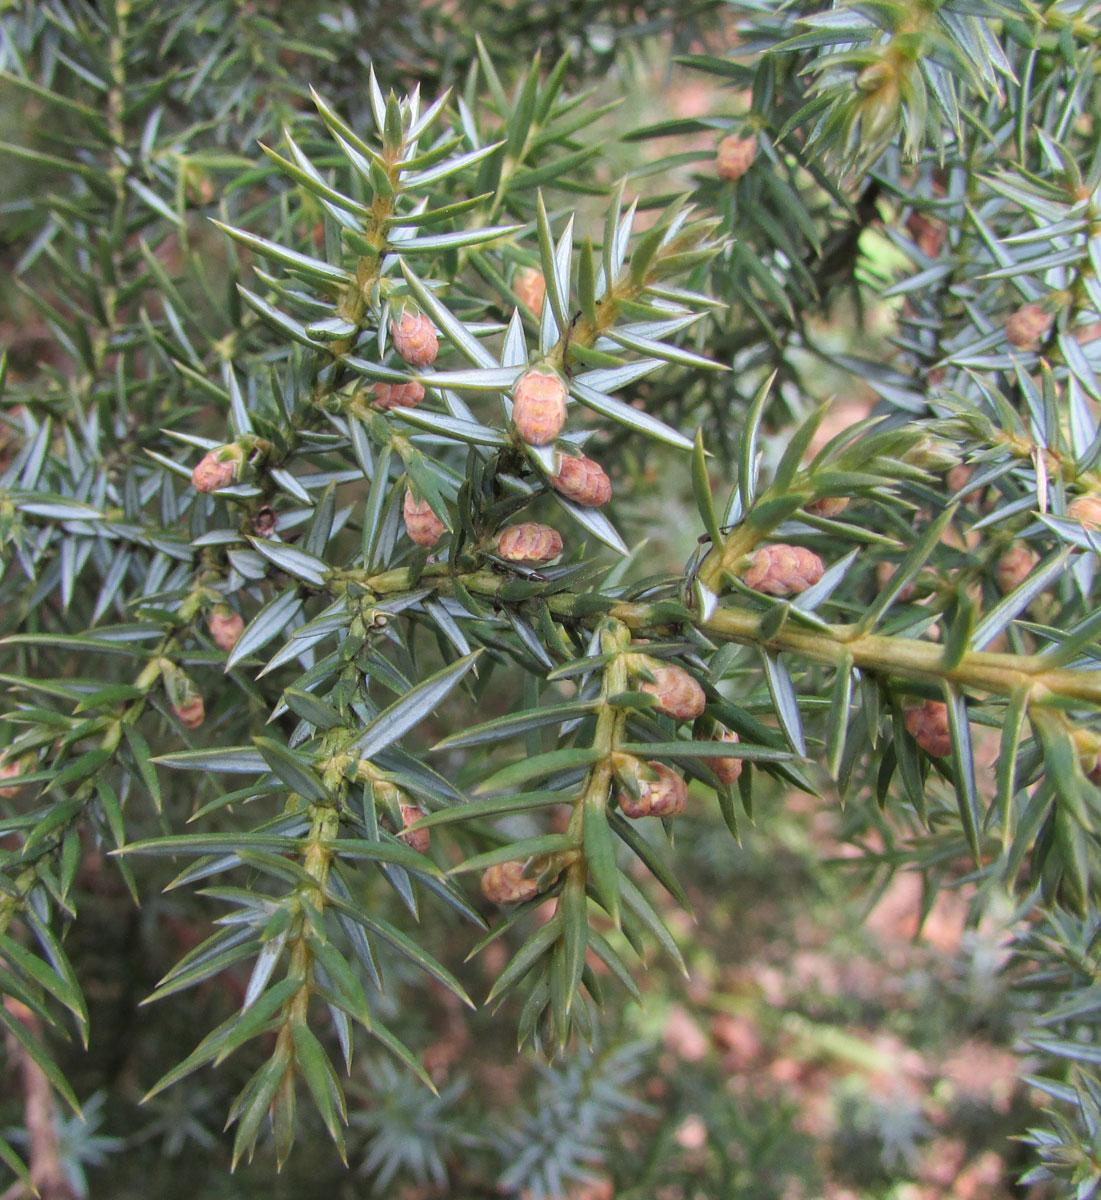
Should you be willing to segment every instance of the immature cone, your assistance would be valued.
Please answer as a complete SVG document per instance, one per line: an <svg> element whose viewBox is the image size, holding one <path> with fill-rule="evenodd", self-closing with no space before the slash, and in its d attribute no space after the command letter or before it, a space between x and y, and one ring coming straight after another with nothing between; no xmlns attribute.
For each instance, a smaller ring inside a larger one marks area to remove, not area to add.
<svg viewBox="0 0 1101 1200"><path fill-rule="evenodd" d="M759 549L742 579L748 587L777 597L801 593L820 580L825 570L820 557L804 547L777 544Z"/></svg>
<svg viewBox="0 0 1101 1200"><path fill-rule="evenodd" d="M407 311L402 314L400 322L391 321L390 330L392 341L399 355L410 365L421 367L431 364L437 356L439 347L437 336L430 320L424 315Z"/></svg>
<svg viewBox="0 0 1101 1200"><path fill-rule="evenodd" d="M876 572L877 584L880 591L886 587L898 569L897 565L889 562L881 562L877 565ZM915 583L911 580L901 590L896 598L899 603L908 603L915 595L917 590Z"/></svg>
<svg viewBox="0 0 1101 1200"><path fill-rule="evenodd" d="M222 651L229 652L234 648L239 640L244 629L244 622L242 617L228 605L218 604L212 610L208 619L208 628L214 642Z"/></svg>
<svg viewBox="0 0 1101 1200"><path fill-rule="evenodd" d="M405 831L399 835L400 839L414 850L421 854L427 854L431 838L431 829L423 828L410 833ZM416 805L401 804L401 813L404 830L425 816L424 812Z"/></svg>
<svg viewBox="0 0 1101 1200"><path fill-rule="evenodd" d="M513 423L520 436L530 445L541 446L553 442L560 432L566 420L567 402L567 388L558 375L530 369L518 380L513 393Z"/></svg>
<svg viewBox="0 0 1101 1200"><path fill-rule="evenodd" d="M967 464L959 464L950 469L946 476L946 484L951 495L956 495L966 486L974 472L973 467ZM964 503L971 504L977 503L981 498L981 489L977 489L960 497Z"/></svg>
<svg viewBox="0 0 1101 1200"><path fill-rule="evenodd" d="M1021 349L1035 350L1051 328L1053 317L1037 304L1031 303L1022 306L1009 317L1006 323L1006 336L1011 345Z"/></svg>
<svg viewBox="0 0 1101 1200"><path fill-rule="evenodd" d="M403 504L403 512L405 527L410 538L420 546L431 547L436 544L445 531L445 526L434 513L427 501L416 502L411 491L407 490Z"/></svg>
<svg viewBox="0 0 1101 1200"><path fill-rule="evenodd" d="M949 754L951 749L947 706L941 702L929 700L920 707L907 710L905 714L905 724L907 729L922 749L933 758Z"/></svg>
<svg viewBox="0 0 1101 1200"><path fill-rule="evenodd" d="M736 181L745 175L755 160L758 150L758 143L755 136L743 137L728 135L721 140L717 148L716 161L716 172L723 178Z"/></svg>
<svg viewBox="0 0 1101 1200"><path fill-rule="evenodd" d="M563 457L559 473L550 480L552 486L564 497L583 507L601 507L611 499L611 486L609 478L597 463L587 457Z"/></svg>
<svg viewBox="0 0 1101 1200"><path fill-rule="evenodd" d="M806 505L806 512L825 518L831 518L838 515L848 507L849 499L845 497L823 497Z"/></svg>
<svg viewBox="0 0 1101 1200"><path fill-rule="evenodd" d="M1101 528L1101 495L1087 494L1075 499L1068 507L1067 513L1070 518L1078 521L1085 526L1094 529Z"/></svg>
<svg viewBox="0 0 1101 1200"><path fill-rule="evenodd" d="M706 703L706 697L699 683L684 669L675 665L660 665L648 663L647 667L654 678L654 682L643 682L639 689L657 698L657 710L679 721L692 720L703 713Z"/></svg>
<svg viewBox="0 0 1101 1200"><path fill-rule="evenodd" d="M424 386L415 381L402 384L375 383L370 397L376 407L385 411L400 406L415 409L422 401L425 394Z"/></svg>
<svg viewBox="0 0 1101 1200"><path fill-rule="evenodd" d="M657 761L652 761L645 764L657 777L651 780L640 776L638 780L640 793L638 799L625 790L620 792L618 798L619 807L626 817L636 819L647 816L670 817L678 815L684 810L687 800L687 787L683 779L669 767Z"/></svg>
<svg viewBox="0 0 1101 1200"><path fill-rule="evenodd" d="M8 779L19 776L23 773L19 764L15 762L0 763L0 779ZM21 785L0 787L0 797L7 799L16 796L21 789Z"/></svg>
<svg viewBox="0 0 1101 1200"><path fill-rule="evenodd" d="M532 268L527 268L518 275L513 285L513 292L527 308L537 317L541 316L545 299L546 289L546 281L544 275L539 270Z"/></svg>
<svg viewBox="0 0 1101 1200"><path fill-rule="evenodd" d="M205 717L204 703L200 694L192 693L185 698L180 704L173 706L172 710L176 717L188 728L192 729L197 728L203 724Z"/></svg>
<svg viewBox="0 0 1101 1200"><path fill-rule="evenodd" d="M230 485L236 481L243 461L243 452L233 443L210 450L193 470L191 478L193 487L199 492L210 493Z"/></svg>
<svg viewBox="0 0 1101 1200"><path fill-rule="evenodd" d="M708 759L713 772L724 785L731 786L737 781L742 772L743 764L741 758L731 757ZM733 731L725 731L720 735L716 735L713 740L718 741L736 743L740 741L739 735Z"/></svg>
<svg viewBox="0 0 1101 1200"><path fill-rule="evenodd" d="M526 522L508 528L500 534L497 545L497 555L509 561L526 565L537 565L547 563L561 553L564 544L558 532L549 526L532 522Z"/></svg>
<svg viewBox="0 0 1101 1200"><path fill-rule="evenodd" d="M999 588L1003 594L1007 594L1022 584L1036 567L1040 557L1024 544L1016 544L1008 549L999 559L996 569L996 577Z"/></svg>
<svg viewBox="0 0 1101 1200"><path fill-rule="evenodd" d="M540 888L536 880L524 876L524 863L520 861L513 861L488 867L483 874L481 884L483 893L488 900L499 905L519 903L530 899L539 893Z"/></svg>

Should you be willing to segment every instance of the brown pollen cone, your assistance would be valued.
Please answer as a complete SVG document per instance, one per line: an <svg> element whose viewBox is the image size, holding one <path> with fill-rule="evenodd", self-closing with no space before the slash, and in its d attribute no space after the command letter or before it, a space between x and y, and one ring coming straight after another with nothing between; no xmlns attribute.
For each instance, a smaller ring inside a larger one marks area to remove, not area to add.
<svg viewBox="0 0 1101 1200"><path fill-rule="evenodd" d="M723 138L717 148L715 164L717 173L724 179L736 181L746 174L755 160L758 150L758 142L755 136L741 137L732 134Z"/></svg>
<svg viewBox="0 0 1101 1200"><path fill-rule="evenodd" d="M371 399L376 407L385 411L398 407L415 408L424 400L425 388L415 380L402 384L375 383L371 393Z"/></svg>
<svg viewBox="0 0 1101 1200"><path fill-rule="evenodd" d="M228 652L235 647L244 630L244 619L228 605L218 604L212 610L208 619L208 629L213 640L220 650Z"/></svg>
<svg viewBox="0 0 1101 1200"><path fill-rule="evenodd" d="M831 518L838 515L848 507L849 499L845 497L823 497L806 505L806 512L825 518Z"/></svg>
<svg viewBox="0 0 1101 1200"><path fill-rule="evenodd" d="M710 767L721 783L727 786L732 786L738 779L742 773L743 765L741 758L731 757L722 757L708 760ZM733 731L725 731L715 736L713 740L723 742L736 743L740 741L739 735Z"/></svg>
<svg viewBox="0 0 1101 1200"><path fill-rule="evenodd" d="M640 795L637 800L626 789L620 792L618 798L619 807L627 818L637 819L647 816L670 817L678 815L684 810L687 800L687 786L681 776L667 766L657 761L650 761L645 765L656 775L654 779L638 778Z"/></svg>
<svg viewBox="0 0 1101 1200"><path fill-rule="evenodd" d="M202 493L209 493L233 484L236 480L241 461L235 458L225 462L219 458L220 448L208 452L192 471L191 480L193 488Z"/></svg>
<svg viewBox="0 0 1101 1200"><path fill-rule="evenodd" d="M498 538L497 552L500 557L512 562L528 565L535 565L547 563L561 553L563 546L562 538L556 530L549 526L532 522L525 522L505 529Z"/></svg>
<svg viewBox="0 0 1101 1200"><path fill-rule="evenodd" d="M403 832L399 835L400 839L420 854L427 854L431 839L431 831L427 827L413 832ZM409 826L421 819L426 814L416 805L401 804L401 813L404 829L408 830Z"/></svg>
<svg viewBox="0 0 1101 1200"><path fill-rule="evenodd" d="M407 490L403 504L403 514L406 531L411 539L420 546L431 547L438 543L446 528L433 511L427 501L416 502L411 491Z"/></svg>
<svg viewBox="0 0 1101 1200"><path fill-rule="evenodd" d="M437 336L430 320L424 315L407 311L402 314L400 321L391 321L390 328L391 337L396 350L403 360L411 365L421 367L431 364L437 358L439 346Z"/></svg>
<svg viewBox="0 0 1101 1200"><path fill-rule="evenodd" d="M0 763L0 780L9 779L19 776L23 773L19 764L15 762ZM16 796L21 789L22 785L18 785L0 787L0 797L7 799Z"/></svg>
<svg viewBox="0 0 1101 1200"><path fill-rule="evenodd" d="M1091 494L1086 494L1077 498L1068 506L1067 513L1070 518L1078 521L1085 526L1094 529L1101 528L1101 495Z"/></svg>
<svg viewBox="0 0 1101 1200"><path fill-rule="evenodd" d="M824 573L824 566L820 557L804 547L777 544L758 549L743 579L746 585L755 590L778 597L801 593L818 581Z"/></svg>
<svg viewBox="0 0 1101 1200"><path fill-rule="evenodd" d="M1031 303L1024 305L1011 314L1006 323L1006 336L1011 345L1020 349L1035 350L1048 333L1053 322L1053 317L1037 304Z"/></svg>
<svg viewBox="0 0 1101 1200"><path fill-rule="evenodd" d="M905 724L907 729L921 748L932 757L940 757L950 753L951 747L947 705L941 702L928 700L921 707L909 709L905 712Z"/></svg>
<svg viewBox="0 0 1101 1200"><path fill-rule="evenodd" d="M529 369L520 379L514 387L512 421L518 433L529 445L542 446L553 442L564 426L567 412L567 390L565 384L557 375Z"/></svg>
<svg viewBox="0 0 1101 1200"><path fill-rule="evenodd" d="M657 710L679 721L692 720L703 713L706 703L706 697L701 686L689 673L679 666L666 664L656 665L647 663L648 669L654 678L653 682L644 681L640 686L640 690L654 696L657 701Z"/></svg>
<svg viewBox="0 0 1101 1200"><path fill-rule="evenodd" d="M191 729L195 729L202 725L205 719L205 711L203 699L200 695L193 693L186 698L182 703L173 706L172 711L182 724Z"/></svg>
<svg viewBox="0 0 1101 1200"><path fill-rule="evenodd" d="M541 271L533 268L527 268L518 275L513 284L513 290L518 299L537 317L541 316L545 299L546 289L546 280Z"/></svg>
<svg viewBox="0 0 1101 1200"><path fill-rule="evenodd" d="M499 905L519 903L530 899L539 893L539 886L536 880L524 876L524 863L520 861L512 861L488 867L482 875L481 885L483 893L488 900Z"/></svg>
<svg viewBox="0 0 1101 1200"><path fill-rule="evenodd" d="M561 462L559 473L551 478L551 486L564 497L583 507L601 507L611 500L611 485L608 477L599 464L586 457L564 457Z"/></svg>
<svg viewBox="0 0 1101 1200"><path fill-rule="evenodd" d="M996 569L996 577L999 588L1004 595L1013 591L1025 581L1035 568L1039 560L1039 556L1024 544L1016 544L1005 551L998 561Z"/></svg>

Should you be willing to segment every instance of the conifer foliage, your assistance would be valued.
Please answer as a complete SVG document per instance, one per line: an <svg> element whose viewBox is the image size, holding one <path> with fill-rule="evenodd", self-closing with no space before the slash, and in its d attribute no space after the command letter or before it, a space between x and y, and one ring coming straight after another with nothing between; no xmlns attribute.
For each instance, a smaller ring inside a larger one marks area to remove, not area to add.
<svg viewBox="0 0 1101 1200"><path fill-rule="evenodd" d="M681 956L655 896L688 901L661 845L687 806L716 806L737 839L763 786L843 798L852 828L890 839L876 866L922 870L929 890L968 873L978 905L1008 892L1028 926L1015 947L1038 1087L1052 1098L1051 1122L1030 1132L1033 1179L1056 1176L1081 1197L1101 1185L1098 896L1101 885L1101 167L1100 6L1087 0L733 0L684 6L580 4L561 28L552 5L284 4L30 1L7 6L0 43L4 88L39 116L0 152L28 186L7 218L19 235L13 285L47 330L45 353L4 368L0 497L3 843L0 879L0 1021L65 1104L79 1103L56 1058L63 1037L95 1038L73 942L98 901L90 875L115 873L137 904L168 884L180 907L213 921L146 999L179 1005L228 973L244 981L233 1010L142 1081L152 1099L172 1088L215 1087L232 1126L234 1162L269 1144L282 1165L310 1106L344 1154L348 1073L363 1048L380 1047L433 1087L382 993L391 977L472 1003L461 969L427 946L426 928L442 921L470 952L508 945L487 1003L547 1057L599 1039L601 1006L628 1003L647 955ZM643 33L719 87L714 114L630 126L613 159L637 164L626 179L611 179L607 105L587 84L623 62ZM680 572L648 569L631 466L643 459L693 498L698 549ZM827 406L809 403L819 372L872 388L879 402L823 437ZM889 358L860 352L863 311L889 301L898 320ZM550 1196L559 1181L534 1154L517 1160L507 1184ZM630 1052L600 1050L570 1077L576 1080L632 1075ZM408 1099L445 1143L453 1095ZM630 1103L615 1088L580 1140ZM375 1058L371 1078L396 1095L405 1081ZM975 767L979 741L997 743L994 776ZM865 254L877 238L889 276Z"/></svg>

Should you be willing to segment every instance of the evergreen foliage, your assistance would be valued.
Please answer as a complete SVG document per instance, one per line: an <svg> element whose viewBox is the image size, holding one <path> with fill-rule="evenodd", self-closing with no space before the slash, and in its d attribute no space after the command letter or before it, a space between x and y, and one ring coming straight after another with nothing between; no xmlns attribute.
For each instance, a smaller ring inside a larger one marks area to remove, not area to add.
<svg viewBox="0 0 1101 1200"><path fill-rule="evenodd" d="M681 960L654 897L688 898L664 848L683 806L717 805L735 839L772 783L839 794L871 880L906 867L922 871L928 899L966 873L979 909L1009 893L1018 913L1019 1005L1052 1119L1030 1132L1031 1173L1087 1197L1101 1185L1098 896L1101 883L1101 383L1101 5L1084 0L735 0L689 4L284 4L29 1L5 6L0 48L4 89L40 116L0 150L27 185L5 213L20 300L49 330L40 361L7 364L0 487L0 617L5 736L0 890L0 1023L74 1112L79 1100L58 1064L58 1040L91 1032L76 939L98 901L89 876L113 871L138 904L167 883L178 909L213 916L213 932L178 956L147 999L193 1006L194 1039L143 1081L152 1110L175 1090L201 1143L213 1108L234 1126L233 1161L270 1144L282 1166L312 1109L344 1156L348 1083L385 1093L388 1106L354 1118L382 1186L399 1172L440 1183L451 1147L476 1144L457 1085L435 1098L390 996L397 982L473 1004L432 927L476 953L504 941L510 950L487 998L524 1044L566 1060L522 1122L498 1135L504 1189L554 1197L598 1158L601 1130L630 1111L635 1051L599 1048L600 1010L638 996L636 976L654 949ZM604 145L611 109L589 85L658 34L684 65L733 89L716 113L630 128L628 179L611 178L626 149ZM699 549L679 574L648 570L638 463L694 496ZM866 381L880 399L867 417L818 438L828 406L810 402L821 374ZM862 341L864 312L884 300L896 305L899 329L888 361ZM205 1024L204 986L228 973L243 980L236 1006ZM976 767L976 741L1000 738L994 777Z"/></svg>

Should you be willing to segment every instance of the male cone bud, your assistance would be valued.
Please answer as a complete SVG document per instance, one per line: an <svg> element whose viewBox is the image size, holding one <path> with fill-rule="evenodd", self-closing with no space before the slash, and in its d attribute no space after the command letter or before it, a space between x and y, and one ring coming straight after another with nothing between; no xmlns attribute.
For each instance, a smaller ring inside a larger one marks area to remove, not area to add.
<svg viewBox="0 0 1101 1200"><path fill-rule="evenodd" d="M848 507L849 499L845 497L824 497L809 503L805 506L807 512L824 518L831 518L838 515Z"/></svg>
<svg viewBox="0 0 1101 1200"><path fill-rule="evenodd" d="M763 593L779 597L801 593L820 580L824 572L824 566L820 557L804 547L777 544L759 549L742 579L748 587Z"/></svg>
<svg viewBox="0 0 1101 1200"><path fill-rule="evenodd" d="M529 445L542 446L553 442L560 432L566 420L567 402L567 389L561 378L556 374L530 369L520 379L514 388L512 421L518 433Z"/></svg>
<svg viewBox="0 0 1101 1200"><path fill-rule="evenodd" d="M416 502L411 491L407 490L403 504L403 516L408 536L420 546L431 547L438 543L446 528L433 511L427 501Z"/></svg>
<svg viewBox="0 0 1101 1200"><path fill-rule="evenodd" d="M23 773L19 764L15 762L0 762L0 780L4 780L19 776ZM7 799L16 796L20 790L21 784L12 786L0 786L0 797Z"/></svg>
<svg viewBox="0 0 1101 1200"><path fill-rule="evenodd" d="M907 710L904 717L906 727L919 746L932 757L940 757L948 754L951 749L947 706L941 702L928 700L920 707Z"/></svg>
<svg viewBox="0 0 1101 1200"><path fill-rule="evenodd" d="M563 546L562 537L552 527L532 522L526 522L508 528L499 535L496 551L500 557L509 561L526 565L537 565L547 563L561 553Z"/></svg>
<svg viewBox="0 0 1101 1200"><path fill-rule="evenodd" d="M1070 518L1078 521L1084 526L1095 529L1101 528L1101 495L1091 494L1085 494L1075 499L1068 507L1067 513Z"/></svg>
<svg viewBox="0 0 1101 1200"><path fill-rule="evenodd" d="M736 783L742 772L743 766L742 759L735 757L719 757L708 760L713 772L724 785L731 786ZM736 743L740 741L739 735L732 731L723 731L712 739L719 742Z"/></svg>
<svg viewBox="0 0 1101 1200"><path fill-rule="evenodd" d="M706 697L700 684L684 669L675 665L657 663L653 660L647 660L646 666L653 678L653 682L646 681L641 683L640 690L657 698L657 710L678 721L693 720L704 712Z"/></svg>
<svg viewBox="0 0 1101 1200"><path fill-rule="evenodd" d="M424 387L415 380L402 384L376 383L372 389L371 398L376 407L385 411L398 407L415 408L423 401L425 393Z"/></svg>
<svg viewBox="0 0 1101 1200"><path fill-rule="evenodd" d="M227 604L218 604L212 610L208 619L208 629L215 644L222 650L226 652L232 651L242 635L244 628L244 619Z"/></svg>
<svg viewBox="0 0 1101 1200"><path fill-rule="evenodd" d="M426 828L410 832L402 832L398 837L414 850L421 854L427 854L430 845L431 835L430 829ZM426 814L417 806L408 804L401 804L401 813L404 830L418 821Z"/></svg>
<svg viewBox="0 0 1101 1200"><path fill-rule="evenodd" d="M520 861L510 861L487 868L482 877L481 884L483 893L487 899L493 903L501 905L519 903L531 899L539 893L540 889L537 879L524 876L524 863Z"/></svg>
<svg viewBox="0 0 1101 1200"><path fill-rule="evenodd" d="M513 284L513 292L523 304L537 317L541 316L545 299L546 287L546 281L544 275L538 269L528 268L519 273Z"/></svg>
<svg viewBox="0 0 1101 1200"><path fill-rule="evenodd" d="M560 495L584 507L600 507L608 503L611 497L611 486L609 478L597 463L587 457L564 457L561 462L559 473L551 478L551 484Z"/></svg>
<svg viewBox="0 0 1101 1200"><path fill-rule="evenodd" d="M192 730L202 725L205 719L205 711L202 696L197 693L193 692L186 695L183 700L172 706L172 711L182 724Z"/></svg>
<svg viewBox="0 0 1101 1200"><path fill-rule="evenodd" d="M625 789L620 792L618 798L619 807L625 816L632 819L638 819L646 816L673 817L683 812L687 799L687 787L683 779L672 769L657 761L651 761L645 764L645 771L640 771L638 777L639 797L635 797ZM647 778L645 774L652 774L654 778Z"/></svg>
<svg viewBox="0 0 1101 1200"><path fill-rule="evenodd" d="M430 320L424 315L405 311L399 321L391 321L390 330L392 341L399 355L412 366L422 367L430 364L436 359L439 347L437 336Z"/></svg>
<svg viewBox="0 0 1101 1200"><path fill-rule="evenodd" d="M999 588L1004 595L1010 593L1023 583L1035 568L1039 560L1038 556L1024 544L1017 544L1006 550L997 563L996 576Z"/></svg>
<svg viewBox="0 0 1101 1200"><path fill-rule="evenodd" d="M191 478L193 487L199 492L210 493L234 483L237 479L244 460L244 450L233 442L210 450L193 470Z"/></svg>
<svg viewBox="0 0 1101 1200"><path fill-rule="evenodd" d="M1006 323L1006 336L1011 345L1020 349L1035 350L1051 328L1053 317L1037 304L1031 303L1023 306L1010 315Z"/></svg>
<svg viewBox="0 0 1101 1200"><path fill-rule="evenodd" d="M732 134L723 138L718 145L716 156L716 170L720 177L734 181L738 180L748 172L756 157L758 149L758 142L755 136L741 137Z"/></svg>

